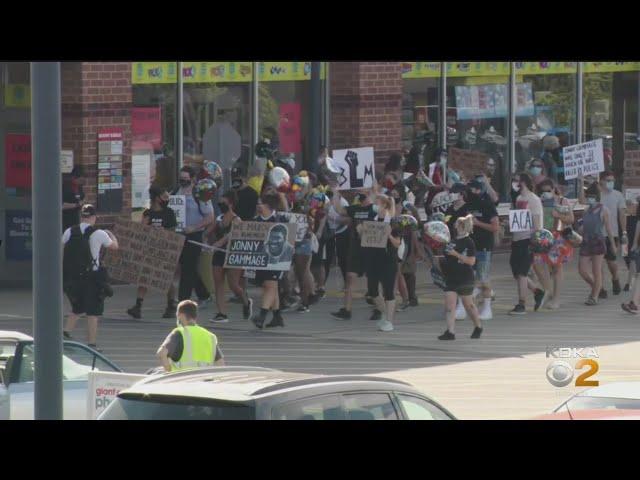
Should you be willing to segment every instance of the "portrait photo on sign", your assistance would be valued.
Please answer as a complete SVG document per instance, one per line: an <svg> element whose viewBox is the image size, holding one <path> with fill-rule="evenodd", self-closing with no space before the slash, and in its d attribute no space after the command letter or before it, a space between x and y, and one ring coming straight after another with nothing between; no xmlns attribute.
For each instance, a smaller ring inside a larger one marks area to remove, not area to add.
<svg viewBox="0 0 640 480"><path fill-rule="evenodd" d="M372 147L333 150L333 165L338 171L337 175L338 189L343 190L371 188L375 179L374 150Z"/></svg>
<svg viewBox="0 0 640 480"><path fill-rule="evenodd" d="M293 223L244 222L233 225L230 235L225 263L225 268L234 268L258 270L272 270L285 271L290 269L293 256L297 225Z"/></svg>

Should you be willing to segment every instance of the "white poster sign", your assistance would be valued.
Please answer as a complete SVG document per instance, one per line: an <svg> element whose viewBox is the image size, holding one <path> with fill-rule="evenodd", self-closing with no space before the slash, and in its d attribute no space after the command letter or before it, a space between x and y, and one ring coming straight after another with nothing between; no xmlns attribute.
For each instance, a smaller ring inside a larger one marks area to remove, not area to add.
<svg viewBox="0 0 640 480"><path fill-rule="evenodd" d="M61 150L61 173L66 174L71 173L73 169L74 165L73 150Z"/></svg>
<svg viewBox="0 0 640 480"><path fill-rule="evenodd" d="M288 222L296 224L296 242L301 242L304 238L307 233L308 229L308 223L306 214L302 214L286 212L279 212L277 213L290 221Z"/></svg>
<svg viewBox="0 0 640 480"><path fill-rule="evenodd" d="M174 211L176 216L177 226L176 231L181 232L185 229L186 211L186 200L184 195L171 195L169 198L169 207Z"/></svg>
<svg viewBox="0 0 640 480"><path fill-rule="evenodd" d="M139 381L147 377L146 375L115 372L109 372L93 371L88 373L87 406L87 419L94 420L107 408L110 403L114 401L120 391L127 389Z"/></svg>
<svg viewBox="0 0 640 480"><path fill-rule="evenodd" d="M532 216L530 210L526 209L522 210L509 210L509 229L511 233L532 231L534 229L533 224Z"/></svg>
<svg viewBox="0 0 640 480"><path fill-rule="evenodd" d="M637 198L640 197L640 189L638 188L628 188L626 189L625 190L625 198L627 202L636 202Z"/></svg>
<svg viewBox="0 0 640 480"><path fill-rule="evenodd" d="M132 184L131 188L132 194L132 208L148 208L149 204L149 199L148 192L150 184L150 176L151 154L134 154L132 157L132 168L131 172L132 178Z"/></svg>
<svg viewBox="0 0 640 480"><path fill-rule="evenodd" d="M595 174L605 171L602 138L596 140L563 148L563 154L565 177L568 180L577 178L581 175L586 176Z"/></svg>
<svg viewBox="0 0 640 480"><path fill-rule="evenodd" d="M375 179L374 156L374 151L373 147L364 147L362 148L355 148L333 151L333 165L338 169L337 178L339 190L360 189L372 188Z"/></svg>

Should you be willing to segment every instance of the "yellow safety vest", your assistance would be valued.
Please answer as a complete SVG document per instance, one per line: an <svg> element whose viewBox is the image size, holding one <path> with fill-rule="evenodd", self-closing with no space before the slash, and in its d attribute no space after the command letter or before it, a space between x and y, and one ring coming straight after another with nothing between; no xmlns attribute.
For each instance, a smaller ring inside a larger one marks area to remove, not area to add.
<svg viewBox="0 0 640 480"><path fill-rule="evenodd" d="M205 366L212 366L215 361L215 356L217 345L217 339L216 335L205 329L197 325L191 325L186 327L182 326L173 330L181 333L183 341L183 351L180 360L176 362L171 361L172 371L176 371Z"/></svg>

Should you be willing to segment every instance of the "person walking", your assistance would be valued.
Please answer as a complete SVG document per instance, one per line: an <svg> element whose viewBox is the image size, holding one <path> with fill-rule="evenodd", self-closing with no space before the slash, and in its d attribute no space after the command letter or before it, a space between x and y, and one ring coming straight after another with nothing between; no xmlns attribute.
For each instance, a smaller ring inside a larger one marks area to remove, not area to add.
<svg viewBox="0 0 640 480"><path fill-rule="evenodd" d="M170 231L174 231L177 225L177 221L174 211L168 207L169 195L167 190L156 185L152 185L149 190L150 204L150 208L144 210L141 221L142 224L159 228L163 228ZM142 319L142 307L145 296L147 292L147 288L143 286L138 286L136 300L136 304L127 310L127 314L136 319ZM175 302L175 288L172 284L167 293L167 305L162 318L172 318L175 314L176 303Z"/></svg>
<svg viewBox="0 0 640 480"><path fill-rule="evenodd" d="M640 303L640 284L639 280L640 276L640 255L639 251L640 243L640 222L638 221L640 216L640 209L637 209L633 221L633 241L629 246L630 251L628 257L630 262L634 262L634 276L633 281L629 280L632 285L632 293L630 301L622 304L622 309L631 314L638 314L638 306ZM637 206L639 198L637 198L635 202Z"/></svg>
<svg viewBox="0 0 640 480"><path fill-rule="evenodd" d="M100 256L102 248L113 250L118 249L118 242L115 236L107 230L97 229L95 225L97 217L95 207L86 203L81 209L81 220L79 224L67 229L63 234L62 242L64 246L63 265L63 288L72 308L72 312L68 316L63 332L64 339L72 339L71 334L75 328L80 316L85 315L87 319L88 331L88 345L98 351L96 343L97 338L98 318L103 315L105 297L109 295L105 272L100 266Z"/></svg>
<svg viewBox="0 0 640 480"><path fill-rule="evenodd" d="M582 217L582 231L583 241L580 248L579 269L580 275L591 288L590 293L585 303L588 307L597 305L599 294L602 289L602 270L603 260L607 251L606 238L613 239L614 235L609 219L610 213L601 201L599 183L593 183L584 194L588 206ZM616 250L616 244L611 242L611 251L615 256Z"/></svg>
<svg viewBox="0 0 640 480"><path fill-rule="evenodd" d="M166 372L173 372L201 367L214 366L225 366L224 358L215 334L198 325L197 321L198 315L198 307L196 303L190 300L184 300L178 304L176 313L177 325L160 346L156 353L157 358Z"/></svg>
<svg viewBox="0 0 640 480"><path fill-rule="evenodd" d="M76 165L69 174L63 176L62 193L62 204L63 231L71 227L80 223L80 217L81 203L84 199L83 180L83 171L81 165Z"/></svg>
<svg viewBox="0 0 640 480"><path fill-rule="evenodd" d="M483 331L478 311L473 301L474 277L473 267L476 261L476 247L469 235L473 229L473 215L467 215L456 220L455 229L455 240L445 248L445 255L441 263L441 267L445 282L445 306L447 330L437 338L441 340L455 340L456 307L459 297L474 326L471 339L479 339Z"/></svg>
<svg viewBox="0 0 640 480"><path fill-rule="evenodd" d="M221 214L205 233L211 238L211 245L216 249L213 254L212 261L216 301L218 312L211 322L216 323L228 323L227 306L225 295L225 275L229 287L236 297L242 299L243 309L243 316L245 320L251 318L253 302L241 284L242 269L224 269L226 253L225 251L233 225L236 225L242 221L235 211L238 200L237 193L232 189L223 194L221 200L218 204Z"/></svg>
<svg viewBox="0 0 640 480"><path fill-rule="evenodd" d="M201 251L201 247L189 241L202 243L204 230L215 221L213 207L210 201L201 202L195 198L193 190L195 185L196 173L192 167L186 165L180 169L179 182L180 187L175 194L185 196L186 213L184 232L186 239L180 259L181 268L178 297L180 301L190 299L195 288L200 304L200 308L204 308L212 301L211 294L207 289L198 273L198 265Z"/></svg>

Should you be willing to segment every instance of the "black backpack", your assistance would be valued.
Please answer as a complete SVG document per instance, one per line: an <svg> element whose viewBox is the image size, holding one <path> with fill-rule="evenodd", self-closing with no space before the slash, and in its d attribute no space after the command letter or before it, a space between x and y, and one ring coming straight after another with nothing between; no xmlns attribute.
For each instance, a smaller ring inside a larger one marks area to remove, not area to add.
<svg viewBox="0 0 640 480"><path fill-rule="evenodd" d="M92 256L89 241L91 234L96 230L93 226L88 226L83 235L79 225L71 226L70 237L64 247L63 264L63 283L66 284L74 280L80 279L90 271L95 261Z"/></svg>

